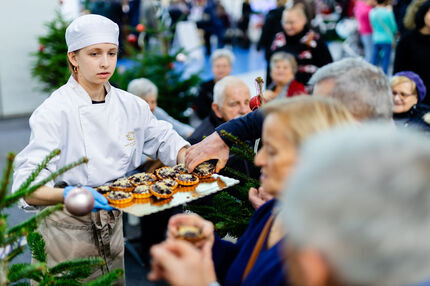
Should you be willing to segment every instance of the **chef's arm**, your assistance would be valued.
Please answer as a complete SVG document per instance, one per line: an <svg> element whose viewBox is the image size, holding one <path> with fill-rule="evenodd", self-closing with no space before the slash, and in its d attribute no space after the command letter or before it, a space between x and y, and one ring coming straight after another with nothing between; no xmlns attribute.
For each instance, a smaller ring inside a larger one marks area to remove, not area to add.
<svg viewBox="0 0 430 286"><path fill-rule="evenodd" d="M185 162L185 154L188 147L189 146L185 146L183 147L178 151L177 158L177 163L180 164L182 163L183 165Z"/></svg>
<svg viewBox="0 0 430 286"><path fill-rule="evenodd" d="M44 186L42 186L29 196L24 198L25 201L30 205L52 205L63 202L63 193L64 189L60 188L56 188Z"/></svg>

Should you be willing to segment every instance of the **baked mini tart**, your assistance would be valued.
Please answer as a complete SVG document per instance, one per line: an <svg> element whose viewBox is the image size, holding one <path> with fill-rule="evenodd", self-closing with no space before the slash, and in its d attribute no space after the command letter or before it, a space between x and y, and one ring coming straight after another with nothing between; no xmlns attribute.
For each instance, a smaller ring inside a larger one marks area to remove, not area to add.
<svg viewBox="0 0 430 286"><path fill-rule="evenodd" d="M150 186L150 191L152 194L153 195L158 198L169 198L173 196L174 192L174 188L169 186L163 181L159 181L154 184Z"/></svg>
<svg viewBox="0 0 430 286"><path fill-rule="evenodd" d="M178 174L188 173L188 171L186 167L185 168L185 164L178 164L174 166L173 169L177 175Z"/></svg>
<svg viewBox="0 0 430 286"><path fill-rule="evenodd" d="M198 185L197 183L196 185L186 186L181 186L183 185L178 186L175 190L177 192L190 192L195 191Z"/></svg>
<svg viewBox="0 0 430 286"><path fill-rule="evenodd" d="M175 178L176 173L172 167L161 167L156 170L156 174L158 178L163 179L171 178Z"/></svg>
<svg viewBox="0 0 430 286"><path fill-rule="evenodd" d="M97 192L98 192L104 196L106 197L111 190L110 189L110 185L104 185L100 186L96 188Z"/></svg>
<svg viewBox="0 0 430 286"><path fill-rule="evenodd" d="M142 185L150 185L156 182L157 181L157 177L153 174L142 172L144 173L138 173L131 176L127 179L135 186Z"/></svg>
<svg viewBox="0 0 430 286"><path fill-rule="evenodd" d="M187 186L195 185L199 183L199 179L196 175L190 174L177 174L176 176L176 180L180 185Z"/></svg>
<svg viewBox="0 0 430 286"><path fill-rule="evenodd" d="M202 232L201 228L191 225L180 225L175 236L177 238L181 239L186 240L193 243L201 240L205 238Z"/></svg>
<svg viewBox="0 0 430 286"><path fill-rule="evenodd" d="M209 162L204 162L195 167L194 171L193 169L193 174L197 176L200 179L211 177L214 173L215 171L215 165Z"/></svg>
<svg viewBox="0 0 430 286"><path fill-rule="evenodd" d="M169 178L167 179L165 179L161 181L167 185L167 186L173 188L171 189L176 189L178 186L178 182L176 180Z"/></svg>
<svg viewBox="0 0 430 286"><path fill-rule="evenodd" d="M139 199L143 199L151 197L152 195L150 191L150 186L148 185L138 185L140 186L136 186L136 188L132 191L133 197Z"/></svg>
<svg viewBox="0 0 430 286"><path fill-rule="evenodd" d="M126 178L122 178L113 182L110 186L110 190L113 191L117 191L130 192L134 189L134 185Z"/></svg>
<svg viewBox="0 0 430 286"><path fill-rule="evenodd" d="M112 204L126 204L132 201L133 200L133 196L130 192L116 191L110 191L107 197L108 201Z"/></svg>
<svg viewBox="0 0 430 286"><path fill-rule="evenodd" d="M166 198L162 198L152 197L150 199L150 203L151 205L160 206L170 203L173 199L173 197Z"/></svg>

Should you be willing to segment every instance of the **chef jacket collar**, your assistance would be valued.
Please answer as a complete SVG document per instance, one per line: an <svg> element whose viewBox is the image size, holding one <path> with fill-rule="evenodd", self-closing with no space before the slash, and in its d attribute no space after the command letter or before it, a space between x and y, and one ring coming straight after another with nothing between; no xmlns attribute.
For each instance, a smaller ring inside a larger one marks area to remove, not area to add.
<svg viewBox="0 0 430 286"><path fill-rule="evenodd" d="M73 90L77 91L76 92L85 103L86 104L92 104L92 100L91 98L83 87L77 82L73 76L70 76L70 77L67 84L71 86ZM111 84L107 81L104 85L106 91L105 102L107 103L110 101L112 88Z"/></svg>

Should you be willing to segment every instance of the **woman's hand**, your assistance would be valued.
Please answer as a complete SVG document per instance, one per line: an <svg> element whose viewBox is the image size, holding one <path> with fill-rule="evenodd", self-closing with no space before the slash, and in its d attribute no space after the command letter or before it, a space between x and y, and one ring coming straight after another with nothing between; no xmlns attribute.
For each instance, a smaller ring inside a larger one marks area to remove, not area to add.
<svg viewBox="0 0 430 286"><path fill-rule="evenodd" d="M259 187L258 191L256 188L250 188L248 195L250 201L254 209L258 209L260 207L265 203L270 200L274 197L268 194L264 191L263 187Z"/></svg>
<svg viewBox="0 0 430 286"><path fill-rule="evenodd" d="M277 94L270 90L266 90L263 94L263 98L265 103L270 101L276 98L277 96Z"/></svg>
<svg viewBox="0 0 430 286"><path fill-rule="evenodd" d="M212 259L212 251L210 245L206 245L200 250L198 249L188 242L175 239L170 239L160 244L153 246L150 251L152 260L151 263L151 270L148 275L148 279L154 281L162 279L166 280L170 285L179 286L192 286L209 285L209 283L216 281L216 276Z"/></svg>
<svg viewBox="0 0 430 286"><path fill-rule="evenodd" d="M168 223L167 238L175 238L177 234L179 227L183 225L188 226L195 226L201 229L204 238L194 243L195 246L201 248L207 247L212 248L214 241L214 227L212 222L206 220L199 216L195 214L178 214L171 217Z"/></svg>

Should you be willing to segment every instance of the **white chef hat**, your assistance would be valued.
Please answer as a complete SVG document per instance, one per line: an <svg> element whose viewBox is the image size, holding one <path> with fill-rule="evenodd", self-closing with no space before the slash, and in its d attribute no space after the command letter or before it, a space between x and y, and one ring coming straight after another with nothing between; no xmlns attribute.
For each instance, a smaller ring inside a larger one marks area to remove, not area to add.
<svg viewBox="0 0 430 286"><path fill-rule="evenodd" d="M65 36L69 52L75 51L88 46L101 43L110 43L118 45L119 31L118 25L109 19L103 16L92 14L84 15L77 18L67 27Z"/></svg>

